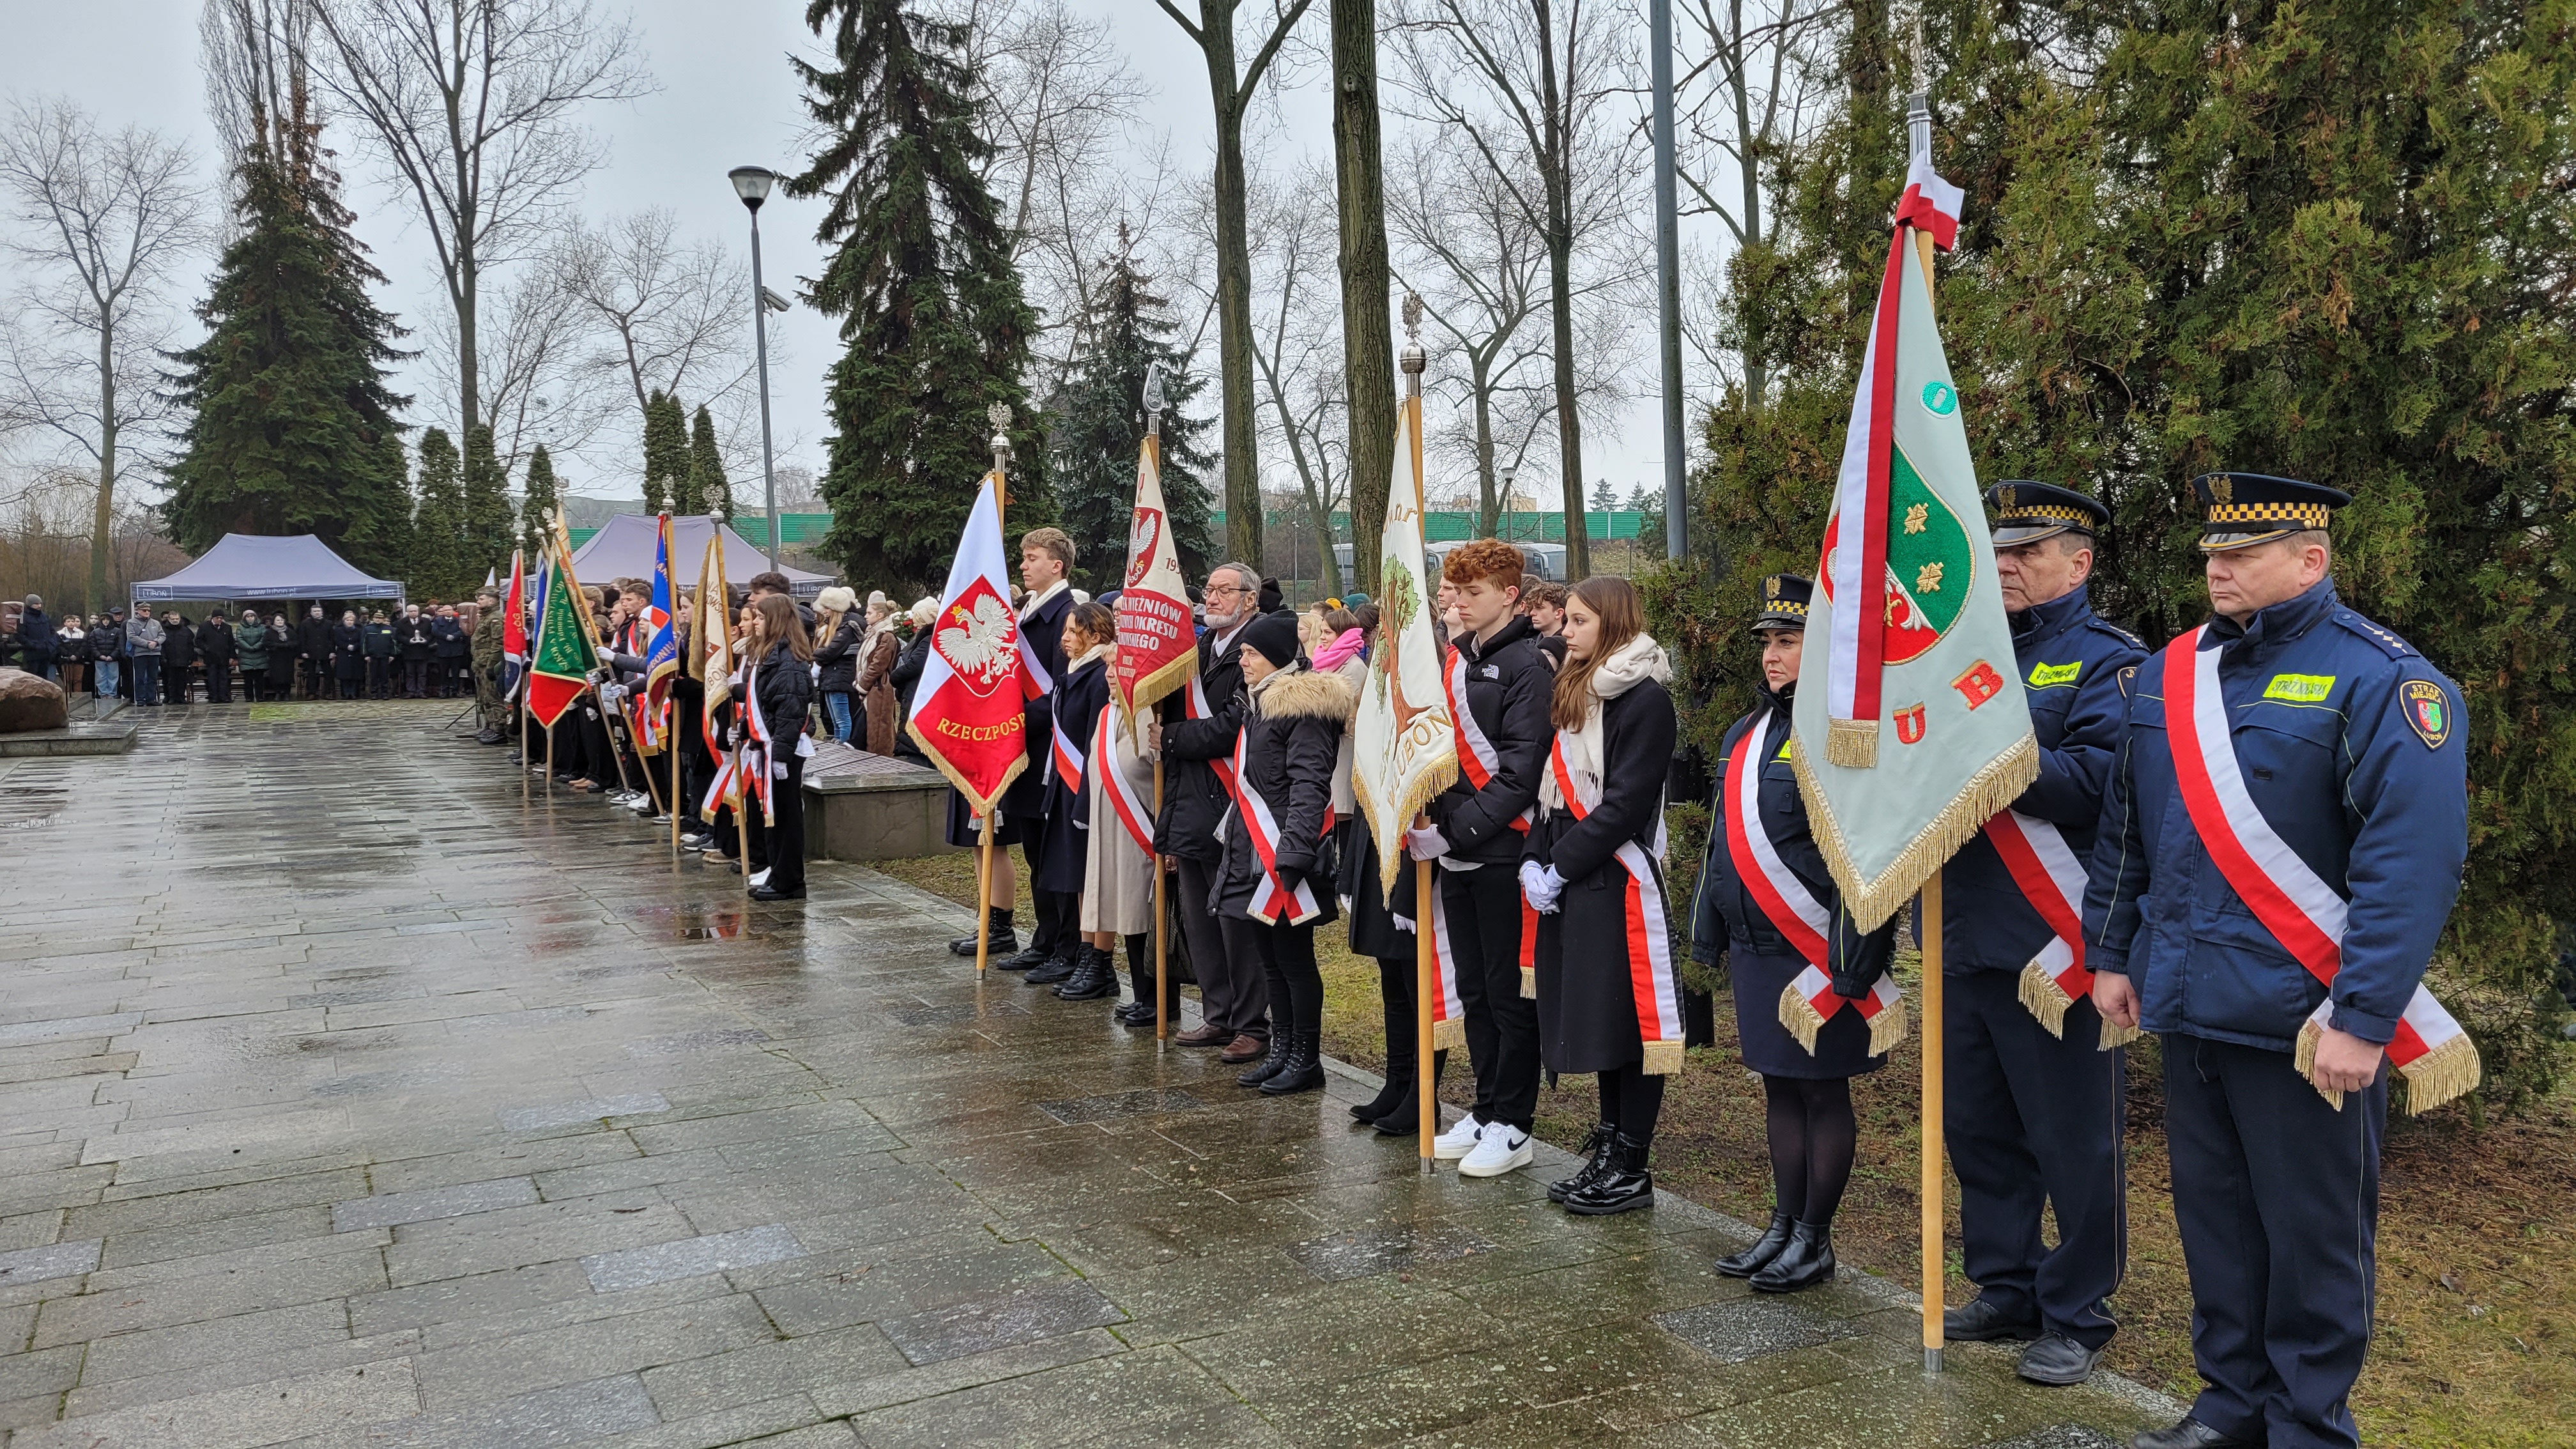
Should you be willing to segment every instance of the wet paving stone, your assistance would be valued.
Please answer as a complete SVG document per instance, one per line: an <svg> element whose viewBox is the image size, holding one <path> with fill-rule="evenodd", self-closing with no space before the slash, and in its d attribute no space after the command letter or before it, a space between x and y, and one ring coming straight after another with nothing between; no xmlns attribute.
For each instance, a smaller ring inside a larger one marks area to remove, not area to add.
<svg viewBox="0 0 2576 1449"><path fill-rule="evenodd" d="M1419 1229L1374 1229L1340 1233L1288 1246L1285 1253L1319 1281L1337 1282L1408 1270L1418 1266L1497 1250L1494 1242L1458 1227L1434 1227Z"/></svg>
<svg viewBox="0 0 2576 1449"><path fill-rule="evenodd" d="M1352 1131L1344 1109L1373 1090L1336 1074L1322 1093L1278 1101L1239 1091L1230 1068L1111 1026L1108 1002L1064 1003L946 953L972 915L864 867L816 861L803 907L744 904L738 878L668 856L667 835L590 797L528 796L504 754L451 734L454 703L292 703L147 711L128 757L0 760L0 808L41 812L49 863L116 862L111 897L12 899L0 911L0 1433L9 1449L718 1449L887 1449L900 1445L1568 1445L1700 1442L1754 1449L2102 1449L2182 1411L2128 1385L2036 1390L2013 1378L2010 1356L1968 1348L1934 1381L1913 1365L1902 1290L1852 1272L1789 1303L1753 1302L1711 1265L1751 1229L1675 1198L1618 1219L1569 1219L1539 1197L1565 1154L1493 1182L1419 1173L1412 1143Z"/></svg>
<svg viewBox="0 0 2576 1449"><path fill-rule="evenodd" d="M1656 1315L1654 1323L1722 1363L1741 1364L1772 1355L1814 1347L1839 1339L1857 1337L1862 1331L1845 1320L1817 1315L1783 1299L1759 1298L1712 1304Z"/></svg>

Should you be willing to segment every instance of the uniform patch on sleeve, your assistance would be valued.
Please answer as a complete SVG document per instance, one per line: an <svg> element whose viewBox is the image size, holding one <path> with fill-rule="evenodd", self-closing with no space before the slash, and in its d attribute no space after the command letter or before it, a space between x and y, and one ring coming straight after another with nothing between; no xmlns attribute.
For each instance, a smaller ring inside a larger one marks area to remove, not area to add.
<svg viewBox="0 0 2576 1449"><path fill-rule="evenodd" d="M2445 743L2452 728L2452 710L2445 691L2439 684L2423 680L2410 680L2405 683L2402 693L2407 721L2429 749L2437 750Z"/></svg>
<svg viewBox="0 0 2576 1449"><path fill-rule="evenodd" d="M2298 703L2319 703L2328 698L2337 679L2336 675L2311 675L2284 673L2273 677L2263 693L2263 698Z"/></svg>
<svg viewBox="0 0 2576 1449"><path fill-rule="evenodd" d="M2035 663L2029 673L2027 683L2032 689L2075 684L2083 667L2083 660L2060 664Z"/></svg>

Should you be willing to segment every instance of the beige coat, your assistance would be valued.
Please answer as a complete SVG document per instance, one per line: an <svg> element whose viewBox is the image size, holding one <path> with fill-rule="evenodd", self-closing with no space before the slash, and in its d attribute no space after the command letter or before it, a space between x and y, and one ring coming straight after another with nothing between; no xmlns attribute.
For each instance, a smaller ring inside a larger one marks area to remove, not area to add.
<svg viewBox="0 0 2576 1449"><path fill-rule="evenodd" d="M1145 823L1151 829L1154 800L1154 766L1139 753L1142 742L1131 738L1114 699L1107 712L1112 740L1111 759L1104 760L1092 749L1088 785L1090 792L1085 887L1081 900L1079 929L1085 933L1105 931L1127 936L1152 930L1153 859L1138 847L1116 812L1106 771L1115 768L1132 786L1136 797L1144 802Z"/></svg>

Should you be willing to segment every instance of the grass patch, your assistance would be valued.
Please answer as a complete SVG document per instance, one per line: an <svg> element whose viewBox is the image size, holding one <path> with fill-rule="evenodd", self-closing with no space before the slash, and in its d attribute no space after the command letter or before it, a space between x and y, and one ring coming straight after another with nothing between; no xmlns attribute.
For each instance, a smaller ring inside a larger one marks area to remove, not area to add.
<svg viewBox="0 0 2576 1449"><path fill-rule="evenodd" d="M2367 1443L2421 1446L2565 1446L2576 1442L2576 1263L2576 1086L2521 1119L2474 1126L2457 1104L2420 1121L2392 1120L2383 1162L2377 1338L2353 1399ZM2187 1401L2198 1390L2189 1345L2190 1297L2167 1178L2159 1056L2153 1038L2130 1050L2128 1135L2130 1250L2126 1279L2111 1304L2122 1325L2105 1366ZM1722 992L1716 1003L1717 1045L1694 1050L1669 1089L1655 1163L1664 1186L1753 1223L1768 1219L1770 1194L1760 1081L1736 1059L1733 1002ZM1912 1035L1883 1070L1853 1083L1860 1130L1859 1160L1835 1232L1838 1255L1857 1266L1907 1284L1919 1278L1919 1055ZM1326 988L1326 1051L1370 1070L1383 1070L1385 1041L1375 962L1348 952L1345 933L1328 927L1316 941ZM1598 1098L1588 1075L1541 1090L1538 1133L1558 1145L1576 1144L1594 1121ZM974 902L974 854L875 863L878 870L965 905ZM1950 1184L1947 1296L1956 1303L1974 1292L1958 1271L1956 1179ZM1463 1096L1459 1069L1452 1068L1448 1097ZM1900 957L1911 996L1915 962Z"/></svg>

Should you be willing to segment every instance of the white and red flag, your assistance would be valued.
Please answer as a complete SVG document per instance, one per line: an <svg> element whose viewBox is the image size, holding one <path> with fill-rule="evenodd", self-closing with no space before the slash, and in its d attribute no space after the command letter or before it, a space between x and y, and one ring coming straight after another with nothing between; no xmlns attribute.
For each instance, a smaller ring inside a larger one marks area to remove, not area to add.
<svg viewBox="0 0 2576 1449"><path fill-rule="evenodd" d="M1131 726L1158 700L1196 677L1197 656L1192 614L1159 480L1159 438L1149 435L1141 444L1128 559L1116 607L1118 646L1113 667L1112 686Z"/></svg>
<svg viewBox="0 0 2576 1449"><path fill-rule="evenodd" d="M1024 661L1017 615L1011 605L999 501L1000 476L988 473L966 524L941 600L907 730L928 759L956 786L976 815L989 815L1008 786L1027 765L1024 707Z"/></svg>

